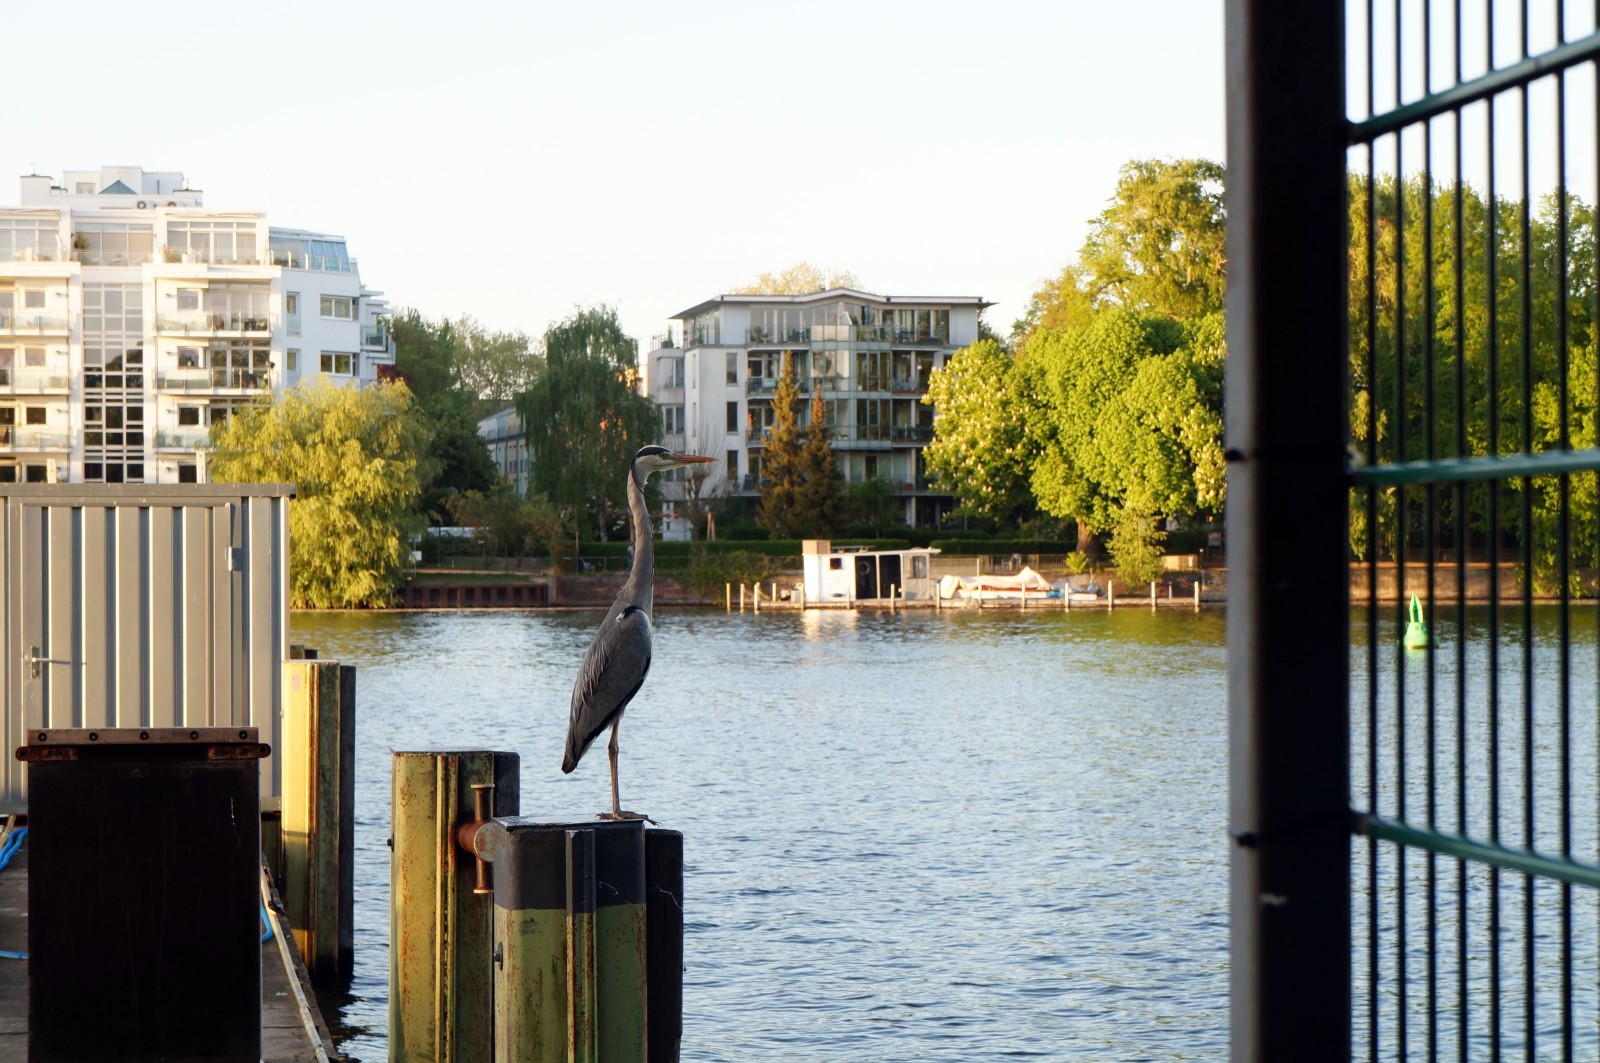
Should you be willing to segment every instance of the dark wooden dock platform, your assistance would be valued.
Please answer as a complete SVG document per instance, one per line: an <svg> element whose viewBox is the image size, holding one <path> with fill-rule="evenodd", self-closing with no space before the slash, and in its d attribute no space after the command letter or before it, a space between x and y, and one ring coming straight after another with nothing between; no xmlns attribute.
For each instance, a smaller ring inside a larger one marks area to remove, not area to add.
<svg viewBox="0 0 1600 1063"><path fill-rule="evenodd" d="M272 939L262 944L263 993L262 1006L262 1060L271 1063L327 1063L333 1043L320 1013L280 904L274 895L271 905L276 924ZM28 988L27 960L0 958L0 1063L23 1063L27 1060ZM28 860L25 846L0 873L0 951L25 952L28 947Z"/></svg>

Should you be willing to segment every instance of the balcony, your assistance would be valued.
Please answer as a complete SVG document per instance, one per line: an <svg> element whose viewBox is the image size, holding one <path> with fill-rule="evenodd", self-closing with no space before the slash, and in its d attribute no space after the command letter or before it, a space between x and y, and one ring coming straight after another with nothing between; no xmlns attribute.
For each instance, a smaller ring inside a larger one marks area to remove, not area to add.
<svg viewBox="0 0 1600 1063"><path fill-rule="evenodd" d="M154 252L149 250L123 250L119 251L78 249L72 252L72 260L89 267L127 267L138 266L154 261Z"/></svg>
<svg viewBox="0 0 1600 1063"><path fill-rule="evenodd" d="M0 368L0 390L12 394L42 394L54 392L68 392L71 380L64 370L35 367L13 368Z"/></svg>
<svg viewBox="0 0 1600 1063"><path fill-rule="evenodd" d="M157 383L160 390L170 392L209 392L221 389L263 390L271 386L271 371L231 368L195 368L159 371L157 375Z"/></svg>
<svg viewBox="0 0 1600 1063"><path fill-rule="evenodd" d="M926 392L926 385L914 378L896 377L891 382L891 390L894 394L901 395L920 396Z"/></svg>
<svg viewBox="0 0 1600 1063"><path fill-rule="evenodd" d="M386 327L366 325L362 327L362 345L363 349L392 350Z"/></svg>
<svg viewBox="0 0 1600 1063"><path fill-rule="evenodd" d="M169 311L157 315L156 330L159 334L188 336L230 333L246 334L255 333L264 335L271 332L276 320L269 316L255 315L240 311Z"/></svg>
<svg viewBox="0 0 1600 1063"><path fill-rule="evenodd" d="M168 248L162 248L161 261L171 264L232 265L254 266L278 263L269 263L258 250L242 250L228 251L206 248Z"/></svg>
<svg viewBox="0 0 1600 1063"><path fill-rule="evenodd" d="M207 443L209 439L209 431L206 427L192 426L183 426L156 432L155 445L157 449L180 450L192 450Z"/></svg>
<svg viewBox="0 0 1600 1063"><path fill-rule="evenodd" d="M355 260L329 255L314 255L298 250L273 249L269 252L271 265L292 269L310 271L344 273L353 273L356 265Z"/></svg>
<svg viewBox="0 0 1600 1063"><path fill-rule="evenodd" d="M684 347L705 346L719 346L722 342L720 338L720 328L688 329L684 338Z"/></svg>
<svg viewBox="0 0 1600 1063"><path fill-rule="evenodd" d="M46 245L15 247L0 249L0 263L21 262L25 263L40 262L61 262L66 260L58 239L51 239Z"/></svg>
<svg viewBox="0 0 1600 1063"><path fill-rule="evenodd" d="M776 391L779 380L773 377L761 377L747 379L746 386L746 394L750 397L771 397ZM811 389L811 379L809 375L796 376L796 385L799 392L804 393L809 393Z"/></svg>
<svg viewBox="0 0 1600 1063"><path fill-rule="evenodd" d="M745 342L747 346L784 346L809 344L812 331L808 328L770 329L757 326L746 329Z"/></svg>
<svg viewBox="0 0 1600 1063"><path fill-rule="evenodd" d="M45 312L37 309L25 309L23 310L0 310L0 334L63 334L69 331L69 318L65 314Z"/></svg>
<svg viewBox="0 0 1600 1063"><path fill-rule="evenodd" d="M49 430L40 426L25 426L5 425L0 427L0 446L8 446L15 451L45 451L66 450L69 446L69 438L66 432Z"/></svg>
<svg viewBox="0 0 1600 1063"><path fill-rule="evenodd" d="M935 431L932 426L895 426L892 430L892 441L896 443L923 444L931 443Z"/></svg>

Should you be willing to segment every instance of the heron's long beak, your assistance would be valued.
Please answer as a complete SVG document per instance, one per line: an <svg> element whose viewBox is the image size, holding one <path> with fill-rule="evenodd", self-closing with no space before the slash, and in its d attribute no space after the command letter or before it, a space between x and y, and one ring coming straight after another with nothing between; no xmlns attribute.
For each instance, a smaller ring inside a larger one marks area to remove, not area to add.
<svg viewBox="0 0 1600 1063"><path fill-rule="evenodd" d="M672 454L672 461L677 464L683 465L699 463L712 463L716 461L716 458L704 456L684 454Z"/></svg>

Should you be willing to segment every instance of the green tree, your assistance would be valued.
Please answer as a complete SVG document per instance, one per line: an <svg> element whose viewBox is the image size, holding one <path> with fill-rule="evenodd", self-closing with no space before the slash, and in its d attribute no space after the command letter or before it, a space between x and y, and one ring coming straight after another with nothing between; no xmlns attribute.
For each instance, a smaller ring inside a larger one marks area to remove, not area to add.
<svg viewBox="0 0 1600 1063"><path fill-rule="evenodd" d="M636 391L633 382L637 373L637 342L624 333L613 308L601 307L580 310L545 332L545 368L515 402L530 446L530 490L546 495L576 525L594 530L602 541L627 519L626 485L629 466L637 449L660 438L661 420L656 403Z"/></svg>
<svg viewBox="0 0 1600 1063"><path fill-rule="evenodd" d="M836 463L825 421L824 404L820 390L813 393L809 422L800 454L801 485L798 497L799 515L796 519L797 530L815 538L826 538L835 535L842 528L845 512L844 481Z"/></svg>
<svg viewBox="0 0 1600 1063"><path fill-rule="evenodd" d="M756 520L774 539L792 539L799 525L800 499L804 476L798 415L799 395L791 352L785 352L782 369L772 400L773 422L767 434L761 464L762 478Z"/></svg>
<svg viewBox="0 0 1600 1063"><path fill-rule="evenodd" d="M208 467L213 481L236 483L293 482L298 491L290 507L290 563L292 604L297 607L328 608L388 605L393 599L407 565L410 535L421 527L412 510L421 490L423 457L428 443L428 428L416 414L409 390L402 384L381 383L357 390L318 381L287 390L268 403L239 408L228 421L213 426Z"/></svg>
<svg viewBox="0 0 1600 1063"><path fill-rule="evenodd" d="M903 508L892 483L879 475L848 486L845 500L846 510L854 524L871 527L873 537L881 537L886 527L902 522Z"/></svg>
<svg viewBox="0 0 1600 1063"><path fill-rule="evenodd" d="M959 513L1002 524L1026 517L1035 507L1029 482L1031 458L1027 440L1027 426L1033 401L1015 359L992 340L982 340L957 352L932 373L924 403L936 408L935 437L923 453L927 468L940 485L956 497Z"/></svg>
<svg viewBox="0 0 1600 1063"><path fill-rule="evenodd" d="M554 505L542 495L520 496L509 483L502 481L488 492L470 492L454 494L449 501L450 512L459 526L473 528L481 555L485 557L522 557L542 548L550 551L553 557L566 540L567 531Z"/></svg>
<svg viewBox="0 0 1600 1063"><path fill-rule="evenodd" d="M477 431L476 401L463 389L456 356L467 342L455 324L448 320L432 321L410 308L395 315L390 327L396 346L396 366L415 395L416 407L430 429L430 442L424 465L424 487L418 502L419 510L433 523L443 523L448 515L447 499L455 492L488 492L499 478L485 441Z"/></svg>
<svg viewBox="0 0 1600 1063"><path fill-rule="evenodd" d="M528 335L520 331L489 330L470 316L462 315L451 324L457 341L454 354L456 373L460 388L471 402L474 419L481 419L513 405L516 397L533 384L543 367L542 355Z"/></svg>
<svg viewBox="0 0 1600 1063"><path fill-rule="evenodd" d="M860 289L860 283L853 273L820 268L806 262L800 262L776 274L763 273L751 284L731 289L730 294L798 295L838 288Z"/></svg>

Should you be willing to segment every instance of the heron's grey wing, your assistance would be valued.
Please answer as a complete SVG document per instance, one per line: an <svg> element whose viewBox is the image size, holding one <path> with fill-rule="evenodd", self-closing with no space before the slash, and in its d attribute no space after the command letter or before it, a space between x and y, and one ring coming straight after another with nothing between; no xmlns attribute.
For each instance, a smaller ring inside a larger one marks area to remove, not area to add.
<svg viewBox="0 0 1600 1063"><path fill-rule="evenodd" d="M649 670L652 650L652 632L649 615L634 605L613 616L608 616L588 648L574 686L563 767L564 772L572 771L590 744L616 718L638 690Z"/></svg>

